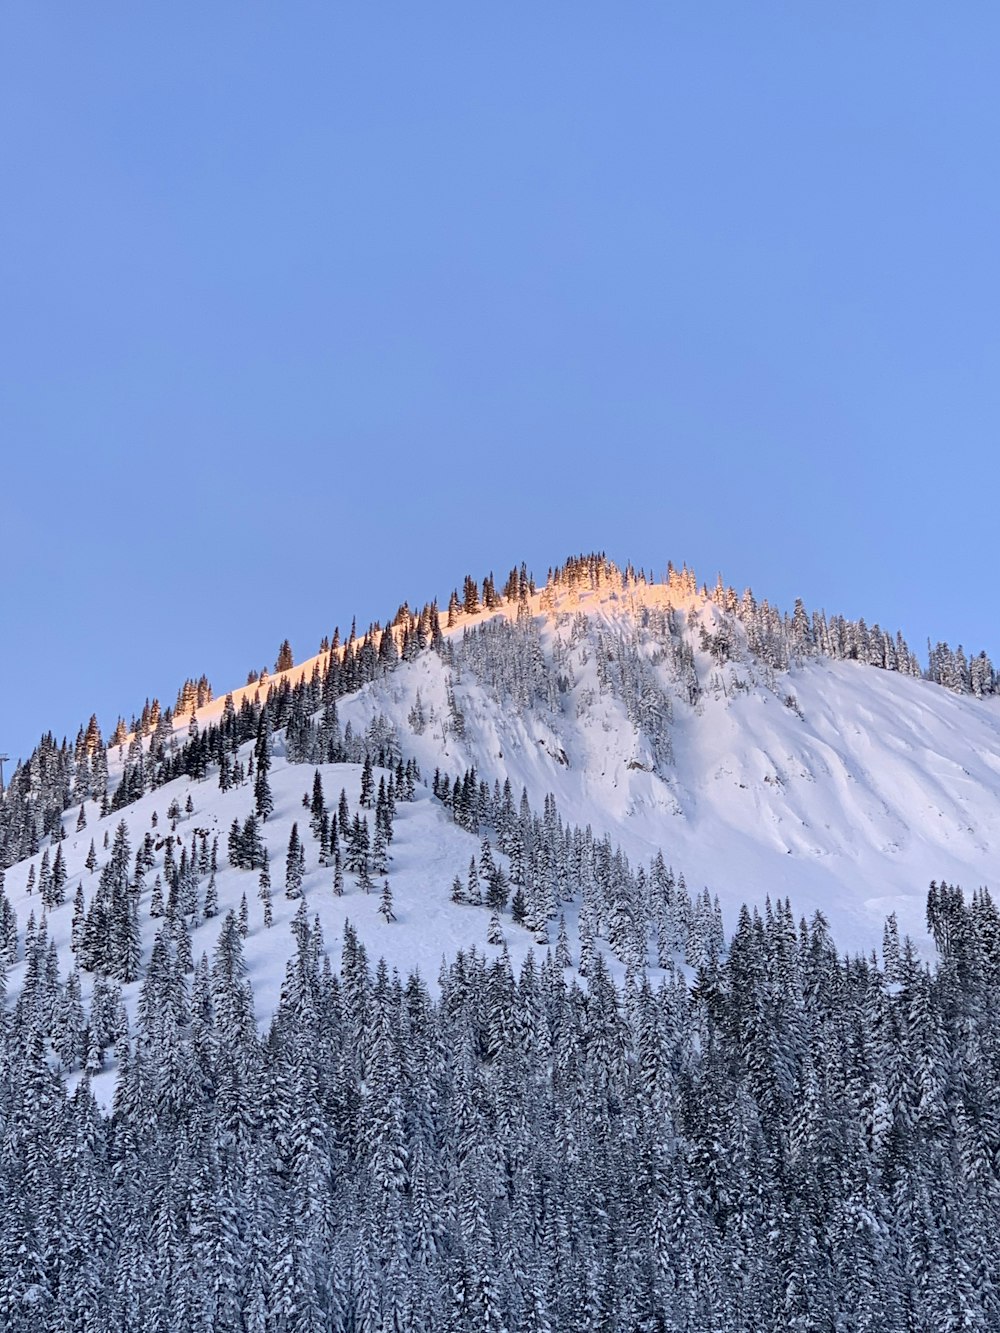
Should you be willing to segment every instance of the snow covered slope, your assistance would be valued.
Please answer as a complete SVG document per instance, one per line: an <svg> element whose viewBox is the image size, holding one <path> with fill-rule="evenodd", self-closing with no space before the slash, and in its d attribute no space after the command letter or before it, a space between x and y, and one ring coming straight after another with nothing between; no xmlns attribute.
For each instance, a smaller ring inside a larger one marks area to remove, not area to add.
<svg viewBox="0 0 1000 1333"><path fill-rule="evenodd" d="M272 810L259 828L270 859L273 926L265 926L258 872L229 864L228 831L255 809L254 782L246 773L257 742L245 738L230 756L246 779L223 791L217 767L159 785L102 819L93 800L62 815L65 900L44 912L46 945L52 941L64 976L74 967L82 924L73 896L81 885L84 914L90 908L123 820L132 859L148 834L146 867L132 879L142 966L164 926L187 932L194 961L213 950L222 921L246 899L246 955L261 1023L273 1012L293 942L296 912L319 918L328 950L336 958L349 920L370 953L405 973L416 967L430 981L459 948L508 949L514 959L557 944L561 919L570 962L578 964L592 932L615 966L663 965L672 949L682 961L702 888L718 898L728 933L741 906L789 897L796 919L822 910L842 951L878 948L886 915L895 912L901 931L923 938L927 883L942 879L972 888L996 883L1000 840L1000 706L903 673L810 653L794 654L786 671L751 651L744 621L686 581L653 584L612 573L589 584L557 585L467 615L400 659L395 642L363 688L336 698L336 732L360 760L364 737L383 737L387 768L374 767L374 781L391 779L397 761L415 760L421 773L411 800L397 799L386 875L374 873L372 892L348 869L336 894L332 856L322 857L305 807L318 772L329 812L344 789L350 821L361 815L361 762L330 762L329 719L318 706L330 653L212 701L190 718L177 718L170 753L245 707L259 710L270 690L313 683L315 710L294 739L279 728L269 740ZM517 857L533 847L526 922L514 921L509 899L493 925L488 908L452 899L455 877L465 884L486 836L495 863L518 885ZM453 780L471 768L495 799L508 782L521 830L465 826L433 792L435 770ZM43 918L38 886L44 857L56 852L45 837L35 855L6 869L6 892L18 921L18 959L9 970L8 989L16 996L25 984L27 922ZM155 878L170 879L170 860L193 848L199 862L182 924L153 913ZM653 861L660 852L697 904L672 904L681 924L661 919ZM601 882L599 854L581 871L581 851L605 837L628 858L626 890ZM303 898L285 896L286 852L293 822L305 843ZM206 917L207 851L217 837L216 911ZM128 744L108 751L112 792L130 759ZM142 967L123 989L126 1007L135 1008ZM392 919L380 912L383 878L391 883ZM95 976L85 969L79 979L86 1002ZM98 867L85 866L93 838Z"/></svg>
<svg viewBox="0 0 1000 1333"><path fill-rule="evenodd" d="M407 735L406 746L429 772L436 764L453 771L472 763L489 782L509 777L516 793L524 786L534 807L551 791L565 817L610 835L634 859L646 860L659 849L695 890L707 885L721 900L728 930L742 902L761 905L766 897L790 897L797 916L822 910L843 950L869 949L880 942L884 918L894 910L904 931L922 936L927 886L932 878L966 886L996 885L1000 864L1000 701L955 694L927 681L849 661L809 658L776 675L748 656L722 667L698 647L701 625L723 619L717 609L697 596L682 606L701 690L696 703L688 703L668 672L656 667L657 644L640 627L644 610L665 600L661 586L631 598L562 599L538 624L547 661L574 637L574 616L586 614L586 628L560 663L575 682L551 707L538 701L521 711L466 670L451 688L465 721L462 738L449 725L446 666L431 653L365 690L342 713L361 722L382 711L403 731L417 699L433 718L421 736ZM666 736L670 759L660 758L650 728L632 723L624 700L598 682L598 640L635 640L666 695L654 727Z"/></svg>

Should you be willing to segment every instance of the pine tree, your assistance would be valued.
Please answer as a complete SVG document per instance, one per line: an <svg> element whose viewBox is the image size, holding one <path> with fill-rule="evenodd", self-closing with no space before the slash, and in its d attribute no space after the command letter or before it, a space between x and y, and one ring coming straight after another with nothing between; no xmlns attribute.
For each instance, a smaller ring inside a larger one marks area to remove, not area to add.
<svg viewBox="0 0 1000 1333"><path fill-rule="evenodd" d="M71 947L75 953L79 948L85 917L85 901L81 882L77 887L74 897L73 915L71 925Z"/></svg>
<svg viewBox="0 0 1000 1333"><path fill-rule="evenodd" d="M375 830L371 853L372 870L377 875L384 875L388 867L388 857L386 840L383 829L380 824L376 822Z"/></svg>
<svg viewBox="0 0 1000 1333"><path fill-rule="evenodd" d="M361 808L372 808L374 788L373 768L370 754L366 753L362 770L360 800Z"/></svg>
<svg viewBox="0 0 1000 1333"><path fill-rule="evenodd" d="M293 823L289 838L286 860L285 892L287 898L296 899L302 897L302 885L305 868L305 860L304 849L299 839L297 823Z"/></svg>
<svg viewBox="0 0 1000 1333"><path fill-rule="evenodd" d="M61 905L65 900L65 888L68 877L61 845L57 847L52 869L51 901L50 905L54 907Z"/></svg>
<svg viewBox="0 0 1000 1333"><path fill-rule="evenodd" d="M274 803L268 775L270 765L262 763L258 760L255 772L254 789L255 810L258 818L264 822L273 811Z"/></svg>
<svg viewBox="0 0 1000 1333"><path fill-rule="evenodd" d="M559 920L559 926L555 957L556 965L562 968L568 968L572 966L572 957L570 952L568 934L566 925L565 916L561 914Z"/></svg>
<svg viewBox="0 0 1000 1333"><path fill-rule="evenodd" d="M506 875L501 866L494 865L490 874L486 897L487 905L495 912L499 914L506 906L508 898L508 885Z"/></svg>
<svg viewBox="0 0 1000 1333"><path fill-rule="evenodd" d="M48 908L51 904L52 882L52 875L49 856L49 851L47 847L42 856L37 885L43 904Z"/></svg>
<svg viewBox="0 0 1000 1333"><path fill-rule="evenodd" d="M319 769L314 772L313 788L310 803L311 816L310 825L314 837L319 839L321 834L323 822L326 815L326 807L323 788L322 779Z"/></svg>
<svg viewBox="0 0 1000 1333"><path fill-rule="evenodd" d="M263 851L263 863L260 869L258 895L263 905L263 916L265 928L270 928L273 923L273 913L271 897L271 880L269 868L269 859L266 846Z"/></svg>
<svg viewBox="0 0 1000 1333"><path fill-rule="evenodd" d="M253 751L254 771L254 793L256 814L261 821L265 821L273 811L273 798L268 776L271 759L271 719L269 706L265 706L261 711L258 723L257 735Z"/></svg>
<svg viewBox="0 0 1000 1333"><path fill-rule="evenodd" d="M523 926L525 924L527 915L527 907L525 897L522 889L519 885L515 891L511 903L511 911L512 919L515 924Z"/></svg>
<svg viewBox="0 0 1000 1333"><path fill-rule="evenodd" d="M383 880L382 888L378 910L387 923L396 919L393 910L393 898L388 878Z"/></svg>
<svg viewBox="0 0 1000 1333"><path fill-rule="evenodd" d="M219 908L218 892L216 883L215 874L211 873L206 889L205 896L203 914L206 919L210 919L218 914Z"/></svg>

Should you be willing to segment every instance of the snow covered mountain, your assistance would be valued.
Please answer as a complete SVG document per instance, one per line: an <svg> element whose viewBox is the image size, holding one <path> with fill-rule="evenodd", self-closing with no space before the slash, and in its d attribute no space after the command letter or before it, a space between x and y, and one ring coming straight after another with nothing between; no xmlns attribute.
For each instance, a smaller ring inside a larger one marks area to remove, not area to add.
<svg viewBox="0 0 1000 1333"><path fill-rule="evenodd" d="M464 599L453 596L446 623L433 604L417 616L403 606L389 629L324 647L318 656L285 669L212 700L190 683L173 714L149 705L131 733L122 723L106 752L92 728L72 749L43 746L13 777L4 800L7 985L19 994L40 928L66 976L78 964L85 1003L98 975L120 979L130 1010L164 922L187 934L192 960L213 949L227 911L242 912L246 955L261 1023L274 1011L302 904L336 958L350 921L372 956L430 980L461 949L523 957L551 948L575 967L602 949L615 971L697 964L734 929L740 908L789 899L795 920L822 912L841 951L876 949L891 912L902 932L923 938L929 881L993 884L1000 850L1000 709L991 665L937 648L931 674L958 671L949 688L922 677L906 645L875 628L797 611L789 617L723 588L699 591L690 573L673 571L663 583L591 556L567 563L539 589L514 570L503 595L467 579Z"/></svg>
<svg viewBox="0 0 1000 1333"><path fill-rule="evenodd" d="M105 746L95 719L70 747L45 737L0 802L0 982L0 1325L14 1333L170 1331L612 1333L823 1328L892 1333L1000 1326L1000 1123L1000 914L988 893L999 841L1000 721L993 665L938 644L923 672L905 643L874 626L772 607L673 570L663 584L591 556L569 562L538 588L514 570L503 591L468 580L442 617L432 603L296 664L286 643L273 673L213 700L207 680L185 682L174 710L150 703Z"/></svg>

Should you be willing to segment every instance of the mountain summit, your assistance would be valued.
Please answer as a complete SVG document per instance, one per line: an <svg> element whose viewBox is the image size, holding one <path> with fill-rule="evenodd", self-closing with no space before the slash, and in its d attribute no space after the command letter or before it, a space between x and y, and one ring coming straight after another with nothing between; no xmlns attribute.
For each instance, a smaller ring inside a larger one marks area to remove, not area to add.
<svg viewBox="0 0 1000 1333"><path fill-rule="evenodd" d="M104 745L95 719L70 748L47 738L13 776L0 806L10 984L18 990L26 922L42 917L63 969L82 963L84 994L97 974L136 986L166 916L184 918L193 956L212 946L226 911L243 912L247 956L262 1018L272 1010L295 935L287 930L303 901L335 949L350 921L377 956L430 977L459 948L506 950L516 959L542 946L580 967L595 949L628 973L699 961L734 928L740 909L788 901L795 919L821 913L840 949L869 951L881 942L887 917L900 932L922 937L929 881L989 884L1000 849L1000 722L993 665L938 644L924 670L899 634L796 607L789 615L721 584L699 588L691 571L670 569L664 581L591 555L568 560L537 586L521 567L498 592L492 576L454 591L446 611L401 607L389 624L325 640L318 655L297 664L286 640L272 672L254 673L244 686L214 699L207 679L186 682L172 711L155 702ZM116 837L129 851L117 894L107 886Z"/></svg>
<svg viewBox="0 0 1000 1333"><path fill-rule="evenodd" d="M185 682L172 709L151 701L105 745L95 718L71 746L46 738L13 776L0 806L0 972L8 990L0 1030L0 1312L12 1332L139 1329L564 1333L842 1328L863 1333L998 1327L997 1288L1000 917L985 884L997 859L1000 728L992 664L938 644L924 669L898 634L795 607L790 615L719 585L710 593L682 568L660 583L595 556L570 561L538 586L516 569L502 591L468 578L442 615L433 603L342 641L337 632L302 664L284 642L274 667L218 699L205 678Z"/></svg>

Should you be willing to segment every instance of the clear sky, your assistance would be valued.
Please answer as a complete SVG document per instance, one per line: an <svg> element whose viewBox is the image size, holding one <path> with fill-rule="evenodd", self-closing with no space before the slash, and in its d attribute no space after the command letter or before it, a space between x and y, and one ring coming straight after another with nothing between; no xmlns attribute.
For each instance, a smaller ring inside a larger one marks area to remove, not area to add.
<svg viewBox="0 0 1000 1333"><path fill-rule="evenodd" d="M525 559L538 574L571 552L596 548L662 572L669 558L791 606L792 598L903 629L921 653L928 633L1000 657L995 584L1000 358L1000 9L986 4L471 3L56 5L23 1L0 9L0 749L25 754L44 728L71 735L95 709L105 727L204 670L221 691L270 662L286 634L301 657L356 611L360 624Z"/></svg>

